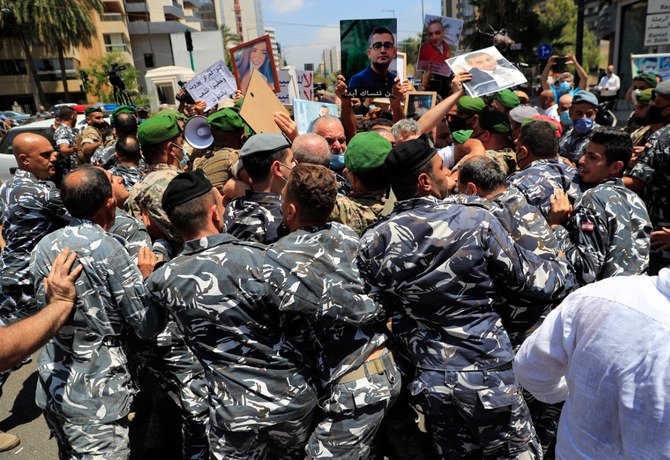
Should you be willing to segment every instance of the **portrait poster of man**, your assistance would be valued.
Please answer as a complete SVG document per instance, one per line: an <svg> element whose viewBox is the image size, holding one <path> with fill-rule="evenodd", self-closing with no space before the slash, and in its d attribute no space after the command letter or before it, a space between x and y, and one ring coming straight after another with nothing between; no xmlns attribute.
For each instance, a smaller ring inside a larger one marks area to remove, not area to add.
<svg viewBox="0 0 670 460"><path fill-rule="evenodd" d="M280 90L280 85L269 35L265 35L241 44L235 47L230 50L234 73L236 78L238 88L245 94L254 68L265 79L269 87L277 94Z"/></svg>
<svg viewBox="0 0 670 460"><path fill-rule="evenodd" d="M641 54L639 55L631 54L631 63L632 75L637 75L641 73L652 73L661 76L664 81L670 78L670 54L666 53L658 53L654 54Z"/></svg>
<svg viewBox="0 0 670 460"><path fill-rule="evenodd" d="M472 73L472 79L464 84L467 93L472 97L476 97L494 93L503 89L526 83L527 81L524 75L512 64L506 59L502 55L494 46L468 53L449 59L447 63L454 73L466 71Z"/></svg>
<svg viewBox="0 0 670 460"><path fill-rule="evenodd" d="M339 107L335 104L297 99L293 99L293 109L294 119L297 125L299 134L304 134L310 131L311 126L315 120L322 116L331 115L329 116L340 117Z"/></svg>
<svg viewBox="0 0 670 460"><path fill-rule="evenodd" d="M405 102L405 114L407 118L419 118L434 106L437 94L436 92L420 92L414 91L407 94Z"/></svg>
<svg viewBox="0 0 670 460"><path fill-rule="evenodd" d="M347 97L390 97L396 74L397 30L397 22L395 18L386 18L382 19L364 19L340 20L341 62L342 73L347 79Z"/></svg>
<svg viewBox="0 0 670 460"><path fill-rule="evenodd" d="M421 46L419 52L416 68L418 70L425 71L429 70L436 74L448 76L452 73L445 61L451 58L458 46L463 25L463 21L454 18L430 15L425 15Z"/></svg>

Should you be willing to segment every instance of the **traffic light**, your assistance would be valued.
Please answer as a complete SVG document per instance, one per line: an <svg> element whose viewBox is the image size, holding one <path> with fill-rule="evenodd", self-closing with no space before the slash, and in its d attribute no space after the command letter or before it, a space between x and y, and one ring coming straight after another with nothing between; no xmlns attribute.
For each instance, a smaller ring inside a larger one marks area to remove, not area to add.
<svg viewBox="0 0 670 460"><path fill-rule="evenodd" d="M192 52L193 50L193 46L191 32L189 31L185 31L186 48L188 52Z"/></svg>

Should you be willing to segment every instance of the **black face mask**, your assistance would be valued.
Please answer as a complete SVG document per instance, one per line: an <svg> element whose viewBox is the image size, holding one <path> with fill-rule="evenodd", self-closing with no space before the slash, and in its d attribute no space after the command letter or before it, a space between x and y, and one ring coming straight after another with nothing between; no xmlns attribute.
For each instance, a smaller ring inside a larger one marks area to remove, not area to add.
<svg viewBox="0 0 670 460"><path fill-rule="evenodd" d="M467 118L463 118L456 116L451 116L449 119L448 123L450 130L452 133L456 131L465 130L467 129Z"/></svg>
<svg viewBox="0 0 670 460"><path fill-rule="evenodd" d="M662 112L670 106L670 103L667 106L661 107L650 105L647 112L646 117L647 124L655 124L663 122L670 118L670 115L662 115Z"/></svg>

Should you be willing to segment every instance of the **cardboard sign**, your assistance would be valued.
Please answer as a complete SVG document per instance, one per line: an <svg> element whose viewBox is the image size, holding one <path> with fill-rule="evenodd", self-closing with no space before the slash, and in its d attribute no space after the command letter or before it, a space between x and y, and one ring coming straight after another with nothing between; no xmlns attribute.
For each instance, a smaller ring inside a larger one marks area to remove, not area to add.
<svg viewBox="0 0 670 460"><path fill-rule="evenodd" d="M296 83L295 79L291 70L279 70L278 72L280 88L280 92L276 95L282 103L282 104L287 105L291 105L294 98L298 97L298 87Z"/></svg>
<svg viewBox="0 0 670 460"><path fill-rule="evenodd" d="M252 72L247 90L244 96L244 101L240 111L240 115L247 124L257 133L272 132L281 133L281 131L273 119L273 114L277 112L283 112L289 114L267 83L267 80L254 69Z"/></svg>
<svg viewBox="0 0 670 460"><path fill-rule="evenodd" d="M207 104L206 111L217 105L221 99L232 97L237 89L234 76L230 72L222 59L215 63L186 83L185 88L195 101L200 100L205 100Z"/></svg>

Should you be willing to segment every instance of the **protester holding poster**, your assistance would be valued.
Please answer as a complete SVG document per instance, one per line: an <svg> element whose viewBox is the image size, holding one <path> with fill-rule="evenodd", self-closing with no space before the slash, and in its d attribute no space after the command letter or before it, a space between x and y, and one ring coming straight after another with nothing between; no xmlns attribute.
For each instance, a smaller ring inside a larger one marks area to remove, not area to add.
<svg viewBox="0 0 670 460"><path fill-rule="evenodd" d="M508 60L504 58L494 46L487 48L471 52L448 60L447 63L455 73L466 71L472 74L472 80L463 84L469 95L474 97L494 93L503 89L522 84L527 81L524 75L512 64Z"/></svg>
<svg viewBox="0 0 670 460"><path fill-rule="evenodd" d="M417 64L417 70L427 71L429 70L436 74L447 76L452 73L445 61L450 58L452 53L451 48L457 48L463 22L464 21L446 17L426 15L424 22L423 36Z"/></svg>

